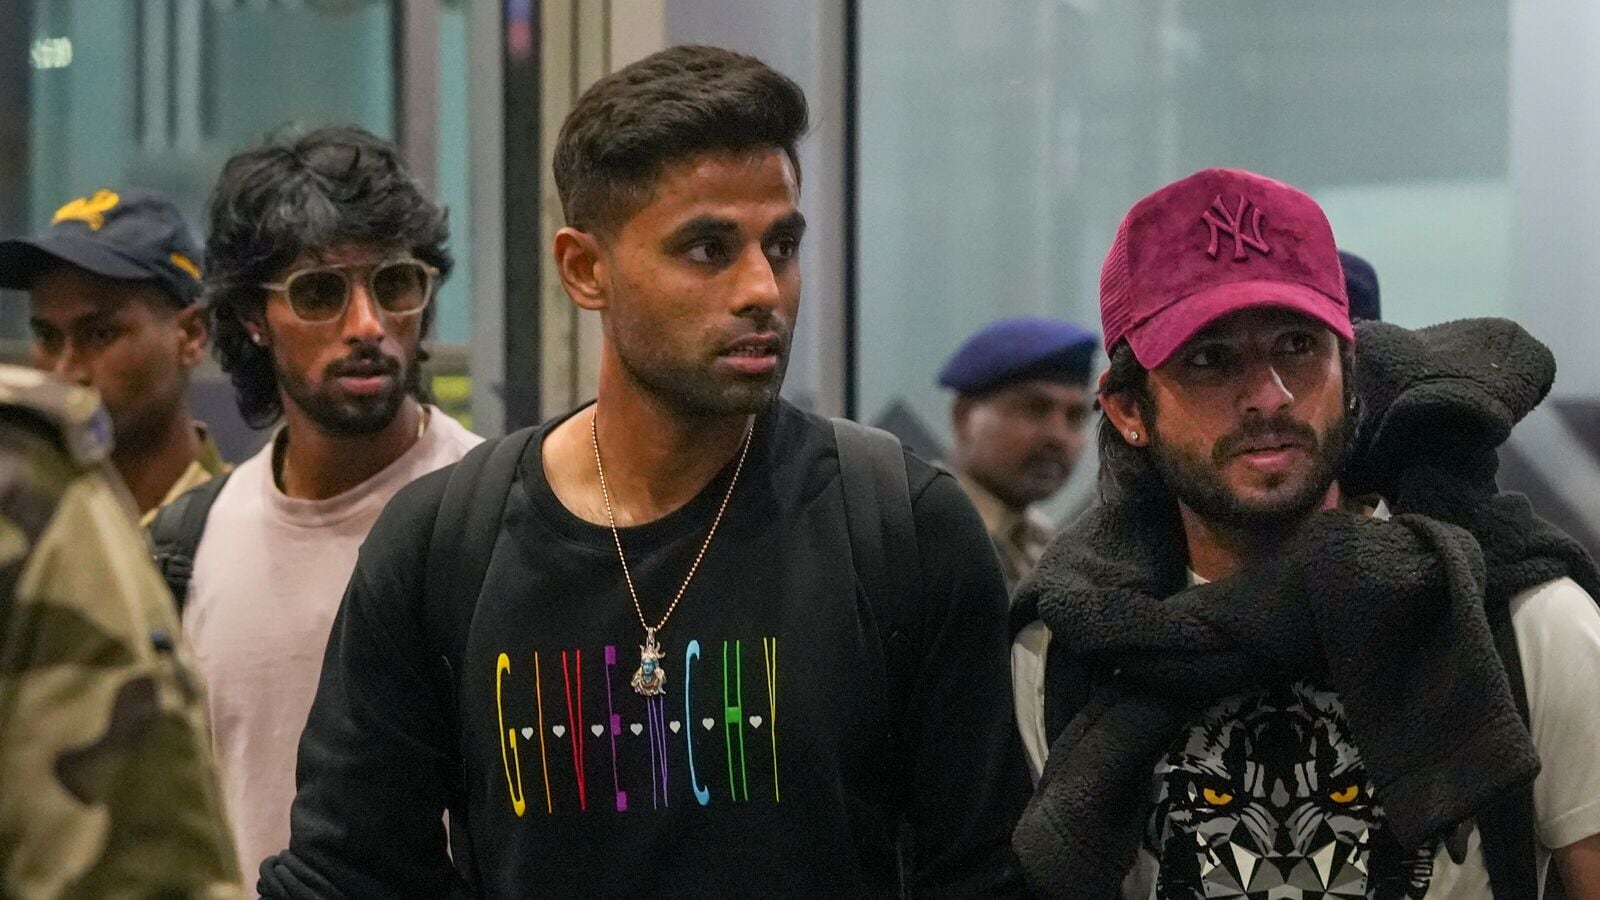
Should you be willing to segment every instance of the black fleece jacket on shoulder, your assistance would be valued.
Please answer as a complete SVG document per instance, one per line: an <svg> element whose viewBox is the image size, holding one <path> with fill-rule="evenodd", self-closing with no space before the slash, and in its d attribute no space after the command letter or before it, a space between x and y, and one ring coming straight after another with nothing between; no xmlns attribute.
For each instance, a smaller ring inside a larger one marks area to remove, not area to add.
<svg viewBox="0 0 1600 900"><path fill-rule="evenodd" d="M1593 562L1573 540L1533 514L1524 498L1495 491L1495 451L1514 425L1547 394L1554 375L1554 358L1518 325L1501 320L1472 320L1412 331L1381 323L1363 323L1358 330L1356 374L1360 411L1353 451L1339 478L1348 492L1383 495L1395 516L1387 522L1330 510L1313 514L1275 556L1230 579L1184 588L1183 536L1171 498L1134 495L1092 509L1058 538L1018 597L1013 622L1043 619L1053 632L1051 666L1068 665L1090 684L1054 741L1041 783L1013 837L1032 884L1052 897L1111 897L1133 859L1150 805L1148 777L1183 724L1209 702L1278 681L1313 675L1338 689L1376 786L1385 799L1387 837L1405 848L1419 847L1468 817L1508 824L1527 811L1526 788L1539 767L1524 720L1522 686L1502 656L1516 653L1507 609L1511 595L1524 588L1568 574L1595 596L1600 589ZM1489 858L1491 873L1514 862Z"/></svg>

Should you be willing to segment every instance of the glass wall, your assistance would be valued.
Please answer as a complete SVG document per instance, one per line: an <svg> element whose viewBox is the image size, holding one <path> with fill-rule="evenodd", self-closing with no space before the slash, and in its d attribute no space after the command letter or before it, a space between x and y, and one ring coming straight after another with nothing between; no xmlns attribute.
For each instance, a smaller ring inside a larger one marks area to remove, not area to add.
<svg viewBox="0 0 1600 900"><path fill-rule="evenodd" d="M1509 0L1403 4L1366 0L1327 4L1287 4L1261 0L1035 0L982 5L953 0L875 0L859 4L858 381L860 417L927 431L937 446L948 440L948 396L933 382L939 365L968 334L997 316L1046 313L1098 327L1098 275L1118 220L1137 198L1192 171L1212 165L1243 166L1294 183L1323 202L1341 246L1369 258L1381 276L1385 318L1406 325L1507 312ZM1085 492L1093 466L1082 466L1068 494Z"/></svg>
<svg viewBox="0 0 1600 900"><path fill-rule="evenodd" d="M430 367L434 400L443 410L471 428L472 356L471 349L474 274L471 206L470 152L473 133L469 119L468 54L472 50L466 0L444 0L440 6L437 28L438 61L436 170L433 174L436 195L450 212L450 247L456 263L450 278L439 290L433 336L434 360ZM483 52L498 53L498 48L490 47Z"/></svg>
<svg viewBox="0 0 1600 900"><path fill-rule="evenodd" d="M468 70L469 35L466 2L444 3L440 12L438 32L439 56L437 181L436 194L450 211L451 248L457 264L449 282L441 288L435 330L436 341L454 345L465 345L471 339L472 251L469 217L470 184L468 159L472 132L469 121Z"/></svg>
<svg viewBox="0 0 1600 900"><path fill-rule="evenodd" d="M28 206L32 218L42 223L59 203L107 184L135 184L161 189L173 197L199 230L204 204L223 161L270 130L291 122L310 126L351 121L387 137L394 133L391 10L388 3L323 5L177 0L137 0L108 4L94 0L37 0L32 6L33 47L56 46L55 65L35 66L30 81Z"/></svg>

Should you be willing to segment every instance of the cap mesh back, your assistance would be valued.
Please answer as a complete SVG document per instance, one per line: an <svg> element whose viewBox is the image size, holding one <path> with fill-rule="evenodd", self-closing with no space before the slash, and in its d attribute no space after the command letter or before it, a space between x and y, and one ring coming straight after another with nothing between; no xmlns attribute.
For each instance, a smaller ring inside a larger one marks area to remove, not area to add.
<svg viewBox="0 0 1600 900"><path fill-rule="evenodd" d="M1124 337L1131 324L1133 305L1131 293L1131 275L1128 258L1127 248L1130 213L1120 224L1102 269L1100 284L1100 294L1102 325L1105 347L1108 353Z"/></svg>

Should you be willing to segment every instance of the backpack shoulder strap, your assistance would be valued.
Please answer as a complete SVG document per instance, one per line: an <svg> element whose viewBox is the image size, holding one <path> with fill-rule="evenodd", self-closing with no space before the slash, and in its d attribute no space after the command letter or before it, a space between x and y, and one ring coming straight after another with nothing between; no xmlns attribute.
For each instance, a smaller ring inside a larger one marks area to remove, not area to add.
<svg viewBox="0 0 1600 900"><path fill-rule="evenodd" d="M895 722L909 705L918 665L917 642L922 625L921 566L904 451L900 441L891 433L836 417L832 422L838 449L848 532L857 575L861 579L876 618L888 673Z"/></svg>
<svg viewBox="0 0 1600 900"><path fill-rule="evenodd" d="M920 662L918 641L922 627L921 564L904 450L898 438L888 432L836 417L832 422L838 453L848 534L855 571L864 588L882 649L890 704L888 740L892 752L909 746L908 718ZM901 816L894 827L895 861L901 899L911 896L915 835L909 822ZM895 779L894 792L902 798L911 787L904 777Z"/></svg>
<svg viewBox="0 0 1600 900"><path fill-rule="evenodd" d="M1536 852L1535 815L1531 783L1509 792L1478 815L1477 823L1492 893L1495 898L1535 898L1539 896ZM1491 605L1488 612L1495 645L1508 678L1515 703L1524 724L1531 722L1520 652L1510 618L1509 604ZM1556 867L1550 866L1545 895L1551 897L1551 886L1558 878Z"/></svg>
<svg viewBox="0 0 1600 900"><path fill-rule="evenodd" d="M516 475L517 465L537 429L526 428L500 438L488 440L471 450L451 468L430 537L424 571L425 624L428 640L440 664L440 686L457 746L460 742L458 699L462 666L471 624L498 535L507 498ZM465 793L465 764L463 760L448 798L450 851L459 877L465 885L482 885L471 844Z"/></svg>
<svg viewBox="0 0 1600 900"><path fill-rule="evenodd" d="M470 451L451 468L430 538L424 577L429 619L429 630L437 651L451 668L453 683L465 645L467 633L500 528L505 503L516 474L517 466L536 429L528 428L484 442Z"/></svg>
<svg viewBox="0 0 1600 900"><path fill-rule="evenodd" d="M180 618L186 604L196 554L211 509L231 475L231 470L218 474L206 482L186 492L160 510L148 527L148 534L155 563L174 598Z"/></svg>

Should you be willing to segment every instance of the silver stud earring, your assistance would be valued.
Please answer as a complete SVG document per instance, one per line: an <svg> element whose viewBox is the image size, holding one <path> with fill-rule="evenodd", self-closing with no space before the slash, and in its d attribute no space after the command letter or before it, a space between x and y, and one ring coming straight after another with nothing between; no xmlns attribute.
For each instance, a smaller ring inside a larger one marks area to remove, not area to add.
<svg viewBox="0 0 1600 900"><path fill-rule="evenodd" d="M262 345L263 340L262 335L258 332L251 332L251 341L258 346Z"/></svg>
<svg viewBox="0 0 1600 900"><path fill-rule="evenodd" d="M1128 434L1130 440L1137 442L1139 439L1139 433L1135 430L1130 430Z"/></svg>

